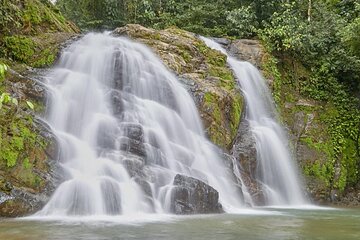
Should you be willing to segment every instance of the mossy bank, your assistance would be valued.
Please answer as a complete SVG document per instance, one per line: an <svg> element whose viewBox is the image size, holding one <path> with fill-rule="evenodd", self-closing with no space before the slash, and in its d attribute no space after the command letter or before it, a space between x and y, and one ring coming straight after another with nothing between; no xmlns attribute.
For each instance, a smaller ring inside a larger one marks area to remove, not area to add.
<svg viewBox="0 0 360 240"><path fill-rule="evenodd" d="M56 59L63 43L76 35L79 31L75 25L65 20L59 12L49 1L39 0L0 0L0 64L8 66L0 80L0 95L5 96L0 111L0 216L11 217L28 215L40 209L55 188L56 182L55 170L56 150L56 140L45 124L35 117L43 111L46 96L44 86L32 77L36 76L32 67L47 67L52 65Z"/></svg>

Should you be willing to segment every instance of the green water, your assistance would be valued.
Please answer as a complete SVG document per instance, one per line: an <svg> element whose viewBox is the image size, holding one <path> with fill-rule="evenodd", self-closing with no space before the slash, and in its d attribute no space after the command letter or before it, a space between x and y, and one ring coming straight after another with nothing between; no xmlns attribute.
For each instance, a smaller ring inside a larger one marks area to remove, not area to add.
<svg viewBox="0 0 360 240"><path fill-rule="evenodd" d="M241 239L247 240L260 239L314 239L335 240L360 239L360 209L324 210L287 210L269 209L265 211L238 214L234 215L230 214L184 217L174 217L166 216L162 217L152 216L130 220L122 219L105 219L101 221L87 220L76 221L70 220L24 220L20 219L14 220L4 219L0 220L0 240L14 240L27 239L31 240L64 239L98 240L103 239L196 239L214 240Z"/></svg>

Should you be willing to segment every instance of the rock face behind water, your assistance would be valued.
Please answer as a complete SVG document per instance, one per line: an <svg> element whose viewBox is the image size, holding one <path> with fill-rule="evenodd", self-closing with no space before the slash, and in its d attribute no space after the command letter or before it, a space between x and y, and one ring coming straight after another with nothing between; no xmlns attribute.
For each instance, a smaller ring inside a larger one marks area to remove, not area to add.
<svg viewBox="0 0 360 240"><path fill-rule="evenodd" d="M192 95L197 105L207 133L212 142L225 149L229 150L237 132L243 107L243 99L236 83L233 73L227 65L226 56L218 51L208 48L195 34L176 28L169 28L165 30L156 30L143 27L139 25L130 24L117 29L112 33L117 36L126 36L145 44L151 48L162 60L166 66L172 70L179 78Z"/></svg>
<svg viewBox="0 0 360 240"><path fill-rule="evenodd" d="M222 206L219 202L219 193L215 189L203 182L197 179L179 174L175 176L173 184L174 188L172 192L172 202L171 209L173 213L182 215L185 214L198 214L219 213L223 212Z"/></svg>

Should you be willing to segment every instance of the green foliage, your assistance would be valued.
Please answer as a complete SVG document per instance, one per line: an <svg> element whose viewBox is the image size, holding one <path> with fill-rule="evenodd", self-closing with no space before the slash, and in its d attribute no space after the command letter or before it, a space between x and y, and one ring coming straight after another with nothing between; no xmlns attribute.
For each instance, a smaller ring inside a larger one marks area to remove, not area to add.
<svg viewBox="0 0 360 240"><path fill-rule="evenodd" d="M360 17L359 17L357 18L356 18L349 24L345 27L341 33L342 35L342 40L345 45L347 45L347 46L352 53L357 56L360 57L360 37L359 39L360 33Z"/></svg>
<svg viewBox="0 0 360 240"><path fill-rule="evenodd" d="M247 8L241 8L237 0L224 1L210 0L170 0L166 1L158 0L108 0L104 1L90 0L58 0L57 5L62 12L70 19L75 22L83 29L110 29L122 26L129 23L137 23L148 27L161 28L166 28L172 26L176 26L183 29L205 35L220 36L240 33L241 29L248 29L252 34L252 30L245 24L250 23L254 16L249 10L246 14L242 14L242 10ZM238 19L242 20L241 24L236 22ZM242 36L248 35L243 32ZM228 16L232 21L227 20Z"/></svg>
<svg viewBox="0 0 360 240"><path fill-rule="evenodd" d="M259 24L258 24L256 15L254 11L251 6L242 6L241 8L235 9L228 12L227 13L227 19L229 27L228 34L240 37L246 37L253 36L257 29Z"/></svg>
<svg viewBox="0 0 360 240"><path fill-rule="evenodd" d="M4 44L7 49L7 55L15 60L26 63L30 61L35 52L35 44L30 38L23 36L11 36L9 37L5 37L4 40Z"/></svg>
<svg viewBox="0 0 360 240"><path fill-rule="evenodd" d="M28 101L26 101L27 106L32 110L34 110L34 106L32 102Z"/></svg>
<svg viewBox="0 0 360 240"><path fill-rule="evenodd" d="M47 43L46 41L53 41L48 39L40 39L40 41L45 41L38 44L39 40L35 41L36 38L20 35L15 35L11 36L4 37L4 46L3 50L6 57L10 58L18 62L24 63L33 67L43 67L50 66L55 60L55 55L57 51L56 47L52 46L51 42Z"/></svg>
<svg viewBox="0 0 360 240"><path fill-rule="evenodd" d="M18 101L17 99L10 96L10 94L6 93L2 93L0 96L0 110L1 110L4 104L14 104L12 105L18 106Z"/></svg>
<svg viewBox="0 0 360 240"><path fill-rule="evenodd" d="M8 69L8 66L5 64L0 63L0 81L4 79L5 76Z"/></svg>
<svg viewBox="0 0 360 240"><path fill-rule="evenodd" d="M360 121L359 100L354 93L359 91L360 76L359 41L359 26L357 9L349 11L351 3L357 5L354 1L347 1L349 5L345 4L341 1L334 1L330 3L318 2L313 3L310 21L308 17L305 2L280 3L278 10L271 15L263 24L264 28L258 30L258 34L265 44L268 51L277 55L280 61L276 66L281 66L284 56L289 56L299 62L308 69L309 73L298 80L295 72L287 81L278 75L274 69L275 64L271 60L265 70L275 72L274 89L275 100L279 105L283 104L280 99L286 81L292 82L292 87L296 87L296 93L306 98L328 103L320 116L322 120L321 124L329 137L325 142L316 142L316 135L306 141L307 145L327 155L327 162L308 163L305 173L323 180L329 187L344 190L347 186L356 184L359 180L360 161L359 150Z"/></svg>
<svg viewBox="0 0 360 240"><path fill-rule="evenodd" d="M259 33L265 43L268 44L270 49L274 51L295 51L302 48L302 40L305 36L306 21L304 22L300 12L296 11L296 7L295 3L286 3L280 6L283 8L278 12L274 12L270 18L268 23L266 21L264 29L259 30Z"/></svg>
<svg viewBox="0 0 360 240"><path fill-rule="evenodd" d="M40 33L57 31L70 32L76 31L76 28L71 23L67 22L56 7L47 0L0 0L0 31L1 35L6 35L10 36L15 35L25 35L38 34ZM1 43L1 36L0 41Z"/></svg>

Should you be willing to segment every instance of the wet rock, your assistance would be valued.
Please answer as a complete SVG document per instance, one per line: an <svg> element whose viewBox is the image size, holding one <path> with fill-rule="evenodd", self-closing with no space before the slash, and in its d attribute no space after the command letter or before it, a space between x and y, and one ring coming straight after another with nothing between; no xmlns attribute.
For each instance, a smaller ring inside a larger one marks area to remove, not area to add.
<svg viewBox="0 0 360 240"><path fill-rule="evenodd" d="M117 50L114 54L115 59L114 66L114 77L113 81L114 85L114 89L118 90L122 90L123 88L124 83L123 82L123 72L124 66L123 68L122 52L119 50Z"/></svg>
<svg viewBox="0 0 360 240"><path fill-rule="evenodd" d="M249 123L243 116L242 119L232 150L231 149L232 156L236 158L238 166L239 167L243 182L246 188L252 199L252 204L259 206L265 204L265 198L264 194L262 190L261 183L257 179L257 156L256 143L252 133L251 134Z"/></svg>
<svg viewBox="0 0 360 240"><path fill-rule="evenodd" d="M219 193L215 189L203 182L197 179L179 174L175 176L173 184L174 186L172 193L171 211L176 214L200 214L215 213L219 213L223 212L222 206L219 202Z"/></svg>
<svg viewBox="0 0 360 240"><path fill-rule="evenodd" d="M241 39L239 40L233 40L229 46L229 50L231 54L235 56L239 59L243 61L247 61L251 63L257 67L260 68L262 67L262 64L264 53L263 47L261 46L260 42L256 40Z"/></svg>
<svg viewBox="0 0 360 240"><path fill-rule="evenodd" d="M124 135L131 139L136 141L143 142L144 138L143 140L144 135L142 126L140 124L132 123L120 123L122 124L120 126L122 130Z"/></svg>
<svg viewBox="0 0 360 240"><path fill-rule="evenodd" d="M225 38L210 38L213 40L219 44L220 44L226 47L231 44L231 41L229 39Z"/></svg>
<svg viewBox="0 0 360 240"><path fill-rule="evenodd" d="M24 99L33 99L40 102L44 102L46 98L46 88L44 84L36 79L25 76L15 71L11 70L10 79L9 84L11 84L12 95L17 98Z"/></svg>
<svg viewBox="0 0 360 240"><path fill-rule="evenodd" d="M137 177L144 178L145 176L144 171L143 173L144 164L143 159L136 157L128 157L122 161L123 164L127 171L131 178L132 177Z"/></svg>
<svg viewBox="0 0 360 240"><path fill-rule="evenodd" d="M0 217L12 217L27 216L33 214L41 209L46 203L49 198L50 194L48 193L43 193L45 194L34 192L30 189L23 188L13 187L10 192L6 193L7 192L0 191Z"/></svg>
<svg viewBox="0 0 360 240"><path fill-rule="evenodd" d="M120 140L119 149L125 152L131 153L137 155L137 156L146 157L146 150L143 142L131 139L126 137L122 137Z"/></svg>
<svg viewBox="0 0 360 240"><path fill-rule="evenodd" d="M124 108L123 97L121 92L116 90L113 90L110 95L112 106L113 111L114 115L120 117L122 112L123 112Z"/></svg>

